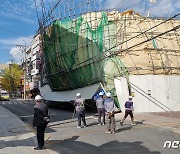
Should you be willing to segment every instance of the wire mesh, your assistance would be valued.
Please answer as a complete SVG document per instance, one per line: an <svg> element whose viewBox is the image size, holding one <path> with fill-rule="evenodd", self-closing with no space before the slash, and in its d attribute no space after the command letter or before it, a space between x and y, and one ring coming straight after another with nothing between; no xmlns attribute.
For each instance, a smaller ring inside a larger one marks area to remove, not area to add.
<svg viewBox="0 0 180 154"><path fill-rule="evenodd" d="M179 74L179 53L175 52L179 50L179 28L180 20L172 21L176 17L180 15L178 14L166 20L164 19L153 19L140 16L140 14L132 10L127 10L120 12L119 6L125 5L125 0L117 3L116 7L104 7L101 5L110 6L110 0L104 0L102 5L101 0L58 0L60 1L55 1L50 10L46 10L45 5L42 0L41 3L42 9L41 18L39 18L40 30L42 36L44 53L48 79L52 90L66 90L78 88L101 82L107 91L111 91L117 99L114 83L114 78L120 76L124 76L128 79L129 74ZM111 70L107 73L107 69ZM113 75L113 78L108 77Z"/></svg>

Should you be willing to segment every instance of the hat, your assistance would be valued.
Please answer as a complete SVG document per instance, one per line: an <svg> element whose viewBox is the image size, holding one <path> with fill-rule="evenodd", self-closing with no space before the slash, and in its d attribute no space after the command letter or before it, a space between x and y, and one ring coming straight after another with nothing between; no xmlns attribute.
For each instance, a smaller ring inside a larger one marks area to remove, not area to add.
<svg viewBox="0 0 180 154"><path fill-rule="evenodd" d="M78 97L82 95L79 93L76 94L77 98Z"/></svg>
<svg viewBox="0 0 180 154"><path fill-rule="evenodd" d="M107 97L111 97L111 93L109 92L107 93L106 94Z"/></svg>
<svg viewBox="0 0 180 154"><path fill-rule="evenodd" d="M134 97L130 96L129 95L129 99L132 99Z"/></svg>
<svg viewBox="0 0 180 154"><path fill-rule="evenodd" d="M35 100L42 100L42 97L39 95L38 94L35 98Z"/></svg>
<svg viewBox="0 0 180 154"><path fill-rule="evenodd" d="M102 91L101 93L100 91L99 96L103 96L104 95Z"/></svg>

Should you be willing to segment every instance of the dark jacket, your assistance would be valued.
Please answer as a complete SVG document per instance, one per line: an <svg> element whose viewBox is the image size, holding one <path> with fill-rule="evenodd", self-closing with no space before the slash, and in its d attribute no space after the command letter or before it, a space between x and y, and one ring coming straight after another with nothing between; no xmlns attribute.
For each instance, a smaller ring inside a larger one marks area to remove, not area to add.
<svg viewBox="0 0 180 154"><path fill-rule="evenodd" d="M129 100L130 101L126 101L125 104L125 109L128 110L133 110L133 102Z"/></svg>
<svg viewBox="0 0 180 154"><path fill-rule="evenodd" d="M34 111L33 126L35 127L44 123L47 123L44 118L47 117L48 117L48 108L46 104L42 103L39 103L34 106Z"/></svg>

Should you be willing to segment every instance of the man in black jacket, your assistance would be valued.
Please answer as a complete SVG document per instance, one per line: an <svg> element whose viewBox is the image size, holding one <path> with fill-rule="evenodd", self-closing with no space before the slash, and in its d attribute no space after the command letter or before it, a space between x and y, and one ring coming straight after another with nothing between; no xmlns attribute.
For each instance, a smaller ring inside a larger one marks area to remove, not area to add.
<svg viewBox="0 0 180 154"><path fill-rule="evenodd" d="M42 97L39 95L38 94L35 98L35 103L36 103L34 107L34 111L33 126L36 127L37 127L37 136L38 146L33 149L37 150L42 150L42 149L44 145L44 134L47 124L49 121L48 113L48 109L47 105L42 102Z"/></svg>

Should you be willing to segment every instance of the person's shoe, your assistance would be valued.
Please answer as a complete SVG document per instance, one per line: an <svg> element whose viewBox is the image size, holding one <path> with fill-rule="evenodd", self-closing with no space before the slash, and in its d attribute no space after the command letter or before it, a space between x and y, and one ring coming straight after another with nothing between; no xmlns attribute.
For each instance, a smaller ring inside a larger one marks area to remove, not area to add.
<svg viewBox="0 0 180 154"><path fill-rule="evenodd" d="M123 122L120 122L120 125L123 126Z"/></svg>
<svg viewBox="0 0 180 154"><path fill-rule="evenodd" d="M134 122L133 124L132 122L131 126L135 126Z"/></svg>
<svg viewBox="0 0 180 154"><path fill-rule="evenodd" d="M84 125L83 128L86 128L88 126Z"/></svg>
<svg viewBox="0 0 180 154"><path fill-rule="evenodd" d="M111 134L112 132L111 131L107 131L106 133Z"/></svg>
<svg viewBox="0 0 180 154"><path fill-rule="evenodd" d="M101 123L98 123L98 125L101 125Z"/></svg>
<svg viewBox="0 0 180 154"><path fill-rule="evenodd" d="M43 150L42 147L35 147L34 150Z"/></svg>
<svg viewBox="0 0 180 154"><path fill-rule="evenodd" d="M101 124L104 125L105 125L105 123Z"/></svg>
<svg viewBox="0 0 180 154"><path fill-rule="evenodd" d="M79 126L77 126L77 128L82 128Z"/></svg>
<svg viewBox="0 0 180 154"><path fill-rule="evenodd" d="M115 134L115 131L111 132L114 134Z"/></svg>

